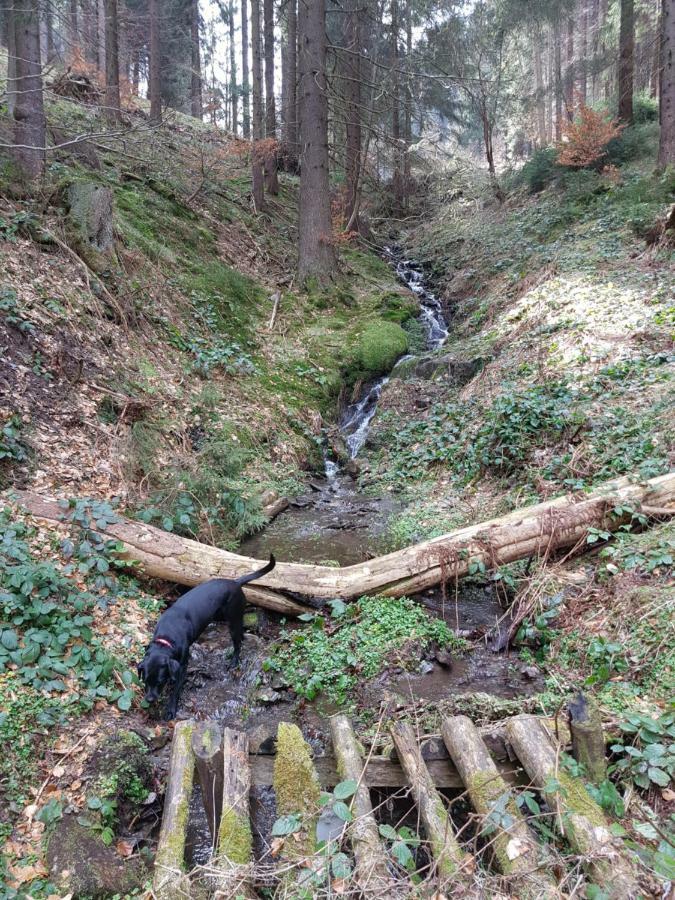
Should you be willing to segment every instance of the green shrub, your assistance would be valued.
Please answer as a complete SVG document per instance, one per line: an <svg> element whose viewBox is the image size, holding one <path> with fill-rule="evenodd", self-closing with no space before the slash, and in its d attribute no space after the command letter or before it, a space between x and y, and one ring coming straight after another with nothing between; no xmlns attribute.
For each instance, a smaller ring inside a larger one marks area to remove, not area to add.
<svg viewBox="0 0 675 900"><path fill-rule="evenodd" d="M535 151L532 156L515 175L512 182L514 187L525 186L530 194L538 193L551 184L558 178L561 172L561 167L556 163L557 151L552 146Z"/></svg>
<svg viewBox="0 0 675 900"><path fill-rule="evenodd" d="M650 96L644 92L634 95L633 102L633 118L635 126L650 122L658 122L659 116L658 103L657 99Z"/></svg>
<svg viewBox="0 0 675 900"><path fill-rule="evenodd" d="M375 376L390 371L397 359L408 351L408 338L406 333L400 325L383 319L368 326L360 336L357 341L354 354L356 367L365 376Z"/></svg>
<svg viewBox="0 0 675 900"><path fill-rule="evenodd" d="M655 157L658 144L658 123L650 121L624 128L620 136L612 140L607 146L607 155L604 160L606 164L620 166L631 161L644 158Z"/></svg>

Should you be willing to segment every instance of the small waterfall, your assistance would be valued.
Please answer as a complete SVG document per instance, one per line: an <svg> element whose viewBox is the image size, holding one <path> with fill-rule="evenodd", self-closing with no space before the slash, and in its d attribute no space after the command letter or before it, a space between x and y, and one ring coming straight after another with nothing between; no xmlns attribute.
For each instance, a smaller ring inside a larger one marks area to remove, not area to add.
<svg viewBox="0 0 675 900"><path fill-rule="evenodd" d="M426 331L427 337L427 350L435 350L442 346L448 338L448 328L443 315L440 302L433 293L426 288L422 271L410 260L398 258L397 254L389 248L385 248L384 252L387 259L394 264L397 276L418 297L420 304L420 312L419 319ZM340 429L352 460L356 457L367 439L370 423L376 412L381 392L391 376L384 376L366 387L360 399L348 406L343 415L340 425ZM337 466L326 459L326 477L332 479L337 471ZM405 360L409 359L413 355L409 354L399 359L394 369ZM328 465L335 466L332 475L328 474Z"/></svg>

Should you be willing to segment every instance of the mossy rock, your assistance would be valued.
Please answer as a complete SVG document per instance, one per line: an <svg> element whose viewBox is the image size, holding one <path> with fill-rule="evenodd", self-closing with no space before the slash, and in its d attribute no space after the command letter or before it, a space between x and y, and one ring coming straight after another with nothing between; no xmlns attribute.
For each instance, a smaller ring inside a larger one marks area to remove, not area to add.
<svg viewBox="0 0 675 900"><path fill-rule="evenodd" d="M419 310L419 306L417 300L411 294L404 294L394 291L388 291L383 293L380 302L380 314L383 319L395 323L402 324L416 315Z"/></svg>
<svg viewBox="0 0 675 900"><path fill-rule="evenodd" d="M58 885L63 893L72 893L74 897L103 898L127 895L144 885L149 876L148 868L140 858L122 859L112 846L106 846L95 831L78 823L75 815L67 815L58 822L47 843L47 859L51 881Z"/></svg>
<svg viewBox="0 0 675 900"><path fill-rule="evenodd" d="M407 352L408 346L408 336L399 324L380 319L367 326L358 338L354 350L354 360L356 368L367 376L376 376L389 372L398 358Z"/></svg>
<svg viewBox="0 0 675 900"><path fill-rule="evenodd" d="M277 740L277 752L274 768L274 786L277 812L279 816L295 814L299 815L305 826L297 844L288 846L294 855L311 855L314 851L314 820L318 814L321 790L319 780L312 761L312 751L296 725L283 722L278 725Z"/></svg>
<svg viewBox="0 0 675 900"><path fill-rule="evenodd" d="M153 782L153 767L146 744L140 736L134 732L124 729L104 739L92 758L90 766L93 771L93 776L87 796L116 801L117 819L120 825L125 825L136 815L152 788Z"/></svg>

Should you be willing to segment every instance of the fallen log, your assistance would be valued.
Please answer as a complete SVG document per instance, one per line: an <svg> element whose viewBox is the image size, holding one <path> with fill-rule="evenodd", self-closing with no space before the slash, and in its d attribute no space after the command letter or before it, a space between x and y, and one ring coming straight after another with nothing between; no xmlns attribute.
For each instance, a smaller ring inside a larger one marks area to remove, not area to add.
<svg viewBox="0 0 675 900"><path fill-rule="evenodd" d="M160 900L177 900L177 898L190 896L190 882L184 868L184 858L189 807L193 784L194 764L191 742L194 723L189 720L176 724L173 737L167 791L165 795L163 817L154 864L153 895Z"/></svg>
<svg viewBox="0 0 675 900"><path fill-rule="evenodd" d="M249 798L251 783L251 772L249 764L248 735L225 727L222 738L222 783L223 787L221 816L218 831L218 848L213 863L217 873L212 881L216 891L215 897L230 898L237 897L246 898L254 896L250 883L250 872L247 867L253 859Z"/></svg>
<svg viewBox="0 0 675 900"><path fill-rule="evenodd" d="M525 557L546 555L556 550L572 548L583 543L590 527L613 532L633 518L630 510L639 511L643 505L675 513L675 471L639 484L626 478L605 483L583 498L567 495L516 511L489 521L469 526L386 555L344 568L280 562L272 572L244 590L250 602L290 615L307 611L283 595L284 591L319 599L353 599L367 593L396 597L418 592L448 580L464 577L478 561L488 570ZM122 542L126 558L141 563L147 575L188 585L219 577L237 577L262 566L263 562L168 533L149 525L120 517L119 521L100 530L101 535ZM62 520L63 511L56 502L28 492L16 492L12 495L33 516L52 521Z"/></svg>

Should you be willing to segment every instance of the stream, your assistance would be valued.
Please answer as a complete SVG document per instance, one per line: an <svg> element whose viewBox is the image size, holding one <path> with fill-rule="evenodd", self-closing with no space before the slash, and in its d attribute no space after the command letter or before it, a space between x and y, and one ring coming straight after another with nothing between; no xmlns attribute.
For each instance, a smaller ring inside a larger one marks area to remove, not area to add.
<svg viewBox="0 0 675 900"><path fill-rule="evenodd" d="M299 703L276 681L258 687L269 644L279 635L277 620L260 610L254 611L255 625L247 624L240 672L223 675L229 650L229 636L225 627L211 626L193 649L179 717L214 718L222 724L247 730L253 752L262 743L269 743L280 721L296 721L316 753L322 754L328 747L326 716L334 711L320 698L313 703ZM350 565L391 549L386 542L388 520L401 508L393 496L372 497L360 492L354 479L324 451L324 477L311 480L306 494L293 499L288 510L279 515L265 530L245 541L239 550L245 555L265 559L272 549L278 558L299 562ZM531 694L540 687L536 680L526 678L514 659L490 651L482 638L503 614L503 608L493 586L464 582L447 598L439 588L425 592L417 598L432 614L443 619L458 633L473 641L471 652L449 664L434 660L421 660L418 673L388 672L359 688L358 705L376 710L392 695L402 703L419 698L434 703L454 695L481 692L505 698ZM440 348L449 336L441 303L427 286L422 270L388 249L384 252L400 279L420 300L420 320L426 330L428 351ZM382 390L406 356L400 359L390 374L364 386L361 397L345 409L338 424L351 459L355 459L365 444ZM253 788L251 798L255 851L259 855L265 852L275 814L272 788ZM194 865L207 862L212 845L197 786L192 801L187 857Z"/></svg>

